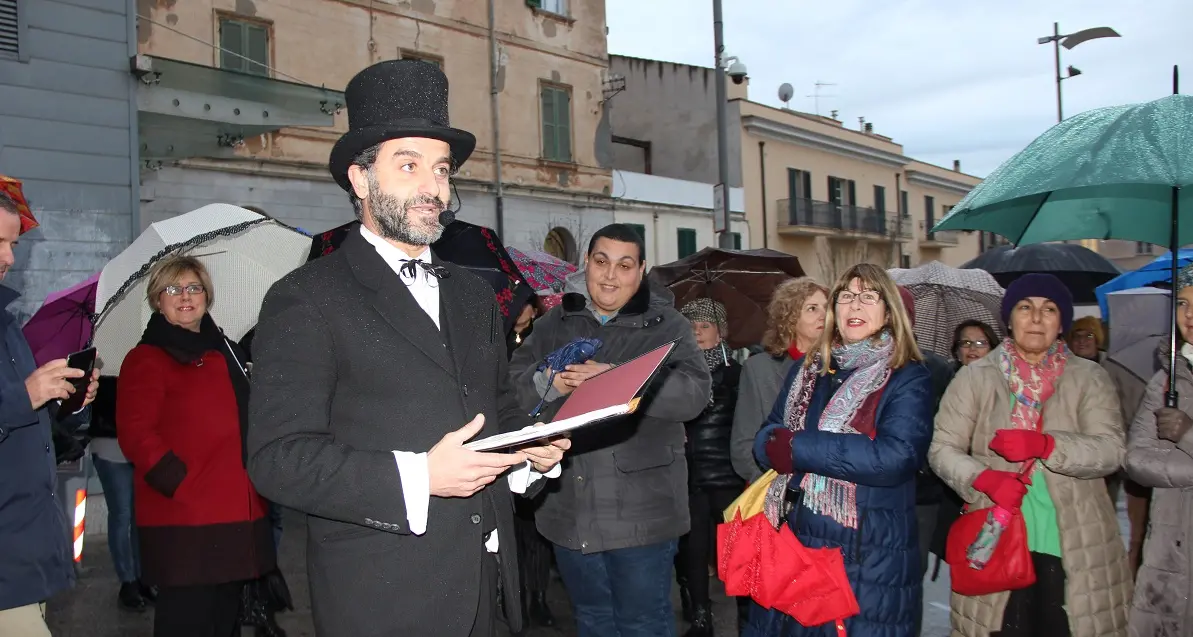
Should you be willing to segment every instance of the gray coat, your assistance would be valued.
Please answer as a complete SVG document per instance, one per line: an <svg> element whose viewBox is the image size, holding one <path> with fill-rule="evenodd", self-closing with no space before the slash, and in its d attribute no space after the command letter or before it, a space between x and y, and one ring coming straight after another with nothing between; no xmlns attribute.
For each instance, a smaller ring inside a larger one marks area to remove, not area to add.
<svg viewBox="0 0 1193 637"><path fill-rule="evenodd" d="M711 381L702 352L697 347L689 321L674 309L671 292L644 282L635 295L616 316L602 325L591 311L580 271L560 305L536 321L533 332L511 359L510 372L521 406L530 412L547 390L542 374L535 370L548 354L577 338L600 338L604 344L593 361L620 364L677 338L676 349L647 392L640 410L633 415L574 432L572 450L565 456L561 477L550 486L535 518L541 535L556 545L589 553L643 546L678 538L690 530L683 423L698 416L709 402ZM549 421L565 400L557 398L549 401L540 420Z"/></svg>
<svg viewBox="0 0 1193 637"><path fill-rule="evenodd" d="M743 479L752 482L763 474L753 455L753 447L756 435L767 420L794 361L786 353L779 358L763 352L750 357L743 365L730 443L732 462L735 470Z"/></svg>
<svg viewBox="0 0 1193 637"><path fill-rule="evenodd" d="M1125 467L1130 478L1141 485L1153 488L1148 529L1129 619L1129 636L1134 637L1182 637L1193 633L1193 608L1189 601L1193 588L1193 553L1188 544L1193 538L1193 431L1186 433L1178 443L1157 438L1155 411L1163 406L1168 374L1167 343L1160 346L1161 369L1151 379L1130 428ZM1187 414L1193 414L1193 373L1178 354L1177 384L1179 408Z"/></svg>

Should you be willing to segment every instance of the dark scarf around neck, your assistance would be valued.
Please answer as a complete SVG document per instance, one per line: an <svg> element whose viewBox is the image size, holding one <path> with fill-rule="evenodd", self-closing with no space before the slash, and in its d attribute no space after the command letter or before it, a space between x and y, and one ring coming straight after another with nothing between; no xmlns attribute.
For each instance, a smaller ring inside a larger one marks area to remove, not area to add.
<svg viewBox="0 0 1193 637"><path fill-rule="evenodd" d="M155 312L151 317L139 343L160 348L182 365L198 365L206 352L214 350L222 355L236 399L242 445L242 460L245 454L248 416L249 380L243 364L248 359L239 347L226 338L209 314L204 315L197 333L172 324L159 312Z"/></svg>

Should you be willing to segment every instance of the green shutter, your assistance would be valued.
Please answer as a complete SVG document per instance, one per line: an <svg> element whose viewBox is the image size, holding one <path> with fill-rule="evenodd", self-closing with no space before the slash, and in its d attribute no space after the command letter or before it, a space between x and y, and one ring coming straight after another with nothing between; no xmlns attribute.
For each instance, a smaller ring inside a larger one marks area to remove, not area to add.
<svg viewBox="0 0 1193 637"><path fill-rule="evenodd" d="M554 92L552 88L544 86L541 90L542 143L543 143L542 155L544 159L554 159L556 146L556 129L554 123L555 107Z"/></svg>
<svg viewBox="0 0 1193 637"><path fill-rule="evenodd" d="M645 225L639 224L624 224L636 232L644 242L646 238L646 230Z"/></svg>
<svg viewBox="0 0 1193 637"><path fill-rule="evenodd" d="M558 161L571 162L572 158L570 143L570 94L565 90L556 90L556 125Z"/></svg>
<svg viewBox="0 0 1193 637"><path fill-rule="evenodd" d="M221 68L236 71L245 71L245 60L238 55L244 55L243 46L243 27L241 23L229 20L220 20L220 64Z"/></svg>
<svg viewBox="0 0 1193 637"><path fill-rule="evenodd" d="M265 76L269 76L269 55L268 32L266 28L256 25L246 24L244 28L246 33L246 56L252 61L247 63L247 73Z"/></svg>
<svg viewBox="0 0 1193 637"><path fill-rule="evenodd" d="M677 231L677 240L678 258L681 259L696 252L696 232L694 229L680 228Z"/></svg>
<svg viewBox="0 0 1193 637"><path fill-rule="evenodd" d="M741 233L734 232L731 233L733 241L733 246L735 250L742 250L742 238Z"/></svg>

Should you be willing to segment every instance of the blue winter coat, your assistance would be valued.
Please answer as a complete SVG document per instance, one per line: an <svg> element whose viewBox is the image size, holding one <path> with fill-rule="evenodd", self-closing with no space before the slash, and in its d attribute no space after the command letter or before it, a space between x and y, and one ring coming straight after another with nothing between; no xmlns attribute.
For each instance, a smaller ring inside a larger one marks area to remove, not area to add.
<svg viewBox="0 0 1193 637"><path fill-rule="evenodd" d="M931 374L925 365L914 361L893 372L875 411L875 439L862 435L818 432L819 418L830 397L852 372L839 371L819 378L808 407L805 429L794 434L792 487L798 484L806 472L854 482L857 486L858 529L848 529L827 516L816 514L798 503L786 519L797 537L808 548L841 547L847 575L860 607L860 614L845 621L848 637L914 637L922 607L922 583L915 511L917 470L923 466L933 434ZM788 615L753 605L745 637L836 637L832 624L804 628ZM767 421L755 439L754 454L763 468L770 468L764 447L776 428L784 427L787 396L803 364L797 363L791 370Z"/></svg>
<svg viewBox="0 0 1193 637"><path fill-rule="evenodd" d="M6 308L20 296L14 290L0 285L0 330L3 336L0 354L0 611L45 601L56 593L71 586L75 578L72 556L71 527L57 495L56 458L52 438L49 408L33 410L24 382L36 368L33 355L16 319Z"/></svg>

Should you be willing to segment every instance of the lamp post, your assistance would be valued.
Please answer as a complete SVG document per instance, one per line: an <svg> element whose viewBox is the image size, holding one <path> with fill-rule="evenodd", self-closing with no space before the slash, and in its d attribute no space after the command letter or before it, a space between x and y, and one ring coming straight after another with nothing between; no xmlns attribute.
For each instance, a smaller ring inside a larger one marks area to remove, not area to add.
<svg viewBox="0 0 1193 637"><path fill-rule="evenodd" d="M1093 39L1122 36L1110 27L1097 27L1083 30L1070 34L1061 34L1058 23L1054 22L1054 33L1050 36L1038 38L1038 44L1046 44L1050 42L1054 44L1055 80L1056 86L1057 122L1063 121L1062 90L1061 81L1080 75L1082 71L1072 66L1067 67L1068 75L1062 76L1060 52L1060 46L1070 50L1080 44Z"/></svg>
<svg viewBox="0 0 1193 637"><path fill-rule="evenodd" d="M719 246L724 249L733 249L733 240L730 231L730 211L728 185L729 176L726 72L724 55L723 14L721 0L713 0L714 41L715 47L715 88L718 158L718 183L714 188L714 231L719 234Z"/></svg>

